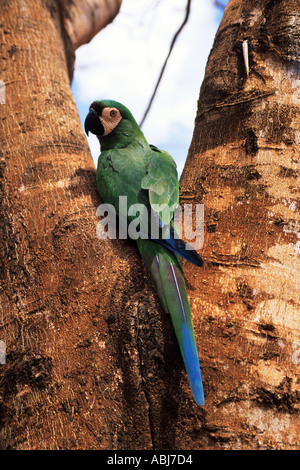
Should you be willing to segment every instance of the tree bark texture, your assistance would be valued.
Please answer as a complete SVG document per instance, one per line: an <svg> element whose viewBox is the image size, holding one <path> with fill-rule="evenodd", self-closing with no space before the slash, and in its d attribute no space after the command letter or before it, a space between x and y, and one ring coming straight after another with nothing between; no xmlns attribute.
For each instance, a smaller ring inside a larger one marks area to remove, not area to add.
<svg viewBox="0 0 300 470"><path fill-rule="evenodd" d="M0 12L2 76L6 89L6 104L1 104L0 205L0 254L1 310L0 339L6 343L6 364L0 364L0 408L1 448L6 449L180 449L299 448L299 379L297 375L299 355L298 289L299 259L297 255L297 162L296 142L299 125L299 105L296 91L298 38L296 2L231 1L228 6L209 59L200 97L194 135L182 181L182 202L205 203L206 235L203 253L206 262L204 270L185 264L206 396L206 405L200 409L193 401L169 316L162 311L134 243L115 240L99 240L96 235L98 197L95 180L95 170L79 120L70 87L75 47L95 35L96 4L99 29L118 11L121 1L2 0ZM241 44L248 39L250 75L245 73ZM87 12L80 32L80 20L82 8Z"/></svg>
<svg viewBox="0 0 300 470"><path fill-rule="evenodd" d="M126 368L134 375L138 358L132 354L127 362L123 361L134 324L135 299L145 282L141 264L135 250L128 245L101 241L96 236L96 209L99 203L95 182L95 169L80 123L71 91L66 56L70 56L69 42L63 24L62 10L56 2L37 0L12 0L1 3L1 38L2 79L6 87L6 104L1 104L1 289L1 338L7 345L6 365L1 365L1 431L3 447L23 449L84 448L110 448L122 445L146 447L151 443L144 394ZM127 330L120 325L123 315L128 319ZM125 351L118 350L119 343Z"/></svg>
<svg viewBox="0 0 300 470"><path fill-rule="evenodd" d="M66 0L60 3L63 15L63 23L75 49L88 42L102 29L113 20L119 10L122 0L111 0L107 1L101 0Z"/></svg>
<svg viewBox="0 0 300 470"><path fill-rule="evenodd" d="M299 449L300 348L299 293L300 284L299 185L300 70L299 57L299 3L294 0L270 1L248 1L231 0L226 10L207 64L206 73L201 89L194 133L182 179L182 202L204 203L205 212L205 241L203 255L207 265L201 274L188 270L192 303L197 320L197 329L207 398L203 423L209 447L255 449ZM200 431L197 446L204 446L204 437ZM243 51L249 59L249 69L247 73Z"/></svg>

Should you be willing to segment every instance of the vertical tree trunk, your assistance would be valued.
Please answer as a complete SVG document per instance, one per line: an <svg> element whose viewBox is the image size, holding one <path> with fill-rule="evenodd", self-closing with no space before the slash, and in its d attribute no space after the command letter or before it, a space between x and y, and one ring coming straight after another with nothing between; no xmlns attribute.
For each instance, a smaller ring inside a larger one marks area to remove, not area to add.
<svg viewBox="0 0 300 470"><path fill-rule="evenodd" d="M89 8L91 4L101 9L115 5L115 15L121 1L95 0L75 0L71 3L52 0L2 0L0 12L2 76L6 89L6 104L1 104L0 207L0 284L0 340L6 344L6 364L0 363L0 425L1 449L148 449L179 446L174 435L179 403L188 410L195 408L169 316L162 311L135 245L129 241L101 240L96 237L97 224L96 209L100 202L96 187L95 169L80 122L70 87L74 47L95 34L95 20L100 26L104 23ZM87 21L82 31L77 11L86 10ZM104 18L111 18L112 8Z"/></svg>
<svg viewBox="0 0 300 470"><path fill-rule="evenodd" d="M2 78L6 87L6 104L1 104L1 256L1 339L6 345L6 365L1 365L1 427L2 447L22 449L93 448L112 448L121 445L147 447L151 441L146 413L140 413L146 407L144 394L124 378L122 352L118 350L120 331L126 336L126 326L122 329L122 316L133 290L139 291L143 283L142 269L134 250L126 244L122 249L122 257L113 254L118 250L118 242L101 241L96 238L96 208L99 203L95 183L95 168L80 124L71 90L67 64L72 54L72 44L63 25L62 11L56 1L30 0L1 1L1 39ZM126 391L136 403L135 421L133 427L131 413L124 404ZM136 273L131 272L132 265L128 262L129 256L137 266ZM124 381L129 391L120 387ZM135 275L140 278L134 287ZM122 344L126 349L126 338Z"/></svg>
<svg viewBox="0 0 300 470"><path fill-rule="evenodd" d="M187 162L182 177L182 202L203 203L205 208L205 242L203 255L207 265L201 274L189 269L191 300L197 320L196 325L202 360L206 394L206 413L202 428L194 445L203 448L295 449L300 447L299 430L299 359L300 355L299 288L300 269L299 258L299 128L300 124L299 103L299 5L296 0L268 1L231 0L225 12L209 58L199 100L194 133ZM242 50L249 61L248 72Z"/></svg>

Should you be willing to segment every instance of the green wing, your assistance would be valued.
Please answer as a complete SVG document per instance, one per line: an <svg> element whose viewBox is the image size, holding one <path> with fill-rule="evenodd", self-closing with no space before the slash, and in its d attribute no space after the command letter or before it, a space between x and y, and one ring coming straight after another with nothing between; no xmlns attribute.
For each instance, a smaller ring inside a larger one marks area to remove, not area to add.
<svg viewBox="0 0 300 470"><path fill-rule="evenodd" d="M153 210L158 213L163 224L168 225L172 219L174 211L179 203L179 185L176 164L170 154L164 151L160 150L153 146L150 146L151 150L149 157L147 168L147 172L141 182L142 189L148 190L150 204Z"/></svg>

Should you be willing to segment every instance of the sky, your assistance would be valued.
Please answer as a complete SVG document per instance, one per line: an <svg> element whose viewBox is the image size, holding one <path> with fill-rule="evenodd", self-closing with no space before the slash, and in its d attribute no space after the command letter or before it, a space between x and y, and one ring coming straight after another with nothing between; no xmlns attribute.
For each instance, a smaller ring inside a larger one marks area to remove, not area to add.
<svg viewBox="0 0 300 470"><path fill-rule="evenodd" d="M72 88L81 121L83 123L90 104L96 99L112 99L120 102L127 106L139 124L147 107L163 64L168 53L171 42L185 15L187 0L123 0L120 11L112 23L102 30L87 44L80 47L76 53L75 69ZM179 176L184 165L192 137L200 88L204 75L206 62L213 43L214 37L223 14L222 10L214 5L214 0L192 0L191 11L188 22L177 39L156 96L142 129L148 142L170 152L177 164ZM90 134L88 141L94 161L96 166L100 150L99 143L96 137Z"/></svg>

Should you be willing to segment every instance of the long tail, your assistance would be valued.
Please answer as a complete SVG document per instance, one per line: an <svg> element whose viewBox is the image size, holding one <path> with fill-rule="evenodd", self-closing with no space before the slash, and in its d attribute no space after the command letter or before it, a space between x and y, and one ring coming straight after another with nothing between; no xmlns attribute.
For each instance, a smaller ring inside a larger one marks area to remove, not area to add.
<svg viewBox="0 0 300 470"><path fill-rule="evenodd" d="M204 405L204 395L199 362L195 339L191 313L181 263L175 254L156 242L150 240L138 239L137 242L139 250L150 273L162 305L166 312L170 313L175 332L179 345L189 379L190 385L196 402L200 405Z"/></svg>

